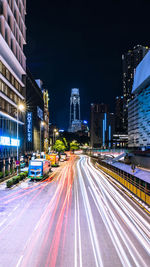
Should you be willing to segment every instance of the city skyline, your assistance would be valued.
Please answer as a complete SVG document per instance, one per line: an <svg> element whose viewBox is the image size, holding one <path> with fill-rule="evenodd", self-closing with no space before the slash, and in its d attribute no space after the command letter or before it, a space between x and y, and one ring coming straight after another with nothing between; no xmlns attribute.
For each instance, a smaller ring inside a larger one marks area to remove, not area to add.
<svg viewBox="0 0 150 267"><path fill-rule="evenodd" d="M46 88L48 88L51 100L50 111L50 121L55 123L61 128L68 128L69 116L69 109L70 89L74 87L80 88L81 102L81 118L89 121L90 107L90 103L103 102L110 105L111 111L114 111L114 104L116 96L122 95L122 55L137 45L149 46L150 40L148 36L148 16L146 16L150 4L143 0L143 6L137 7L136 14L134 11L135 5L126 1L126 5L122 4L121 1L108 1L108 6L104 3L101 4L96 1L92 4L88 1L76 1L75 3L66 1L57 1L57 3L51 2L47 2L47 9L34 1L28 3L28 12L26 21L28 30L27 35L28 46L26 47L27 63L35 78L41 78L45 83ZM137 18L138 13L142 19L142 23ZM36 19L40 16L40 20Z"/></svg>

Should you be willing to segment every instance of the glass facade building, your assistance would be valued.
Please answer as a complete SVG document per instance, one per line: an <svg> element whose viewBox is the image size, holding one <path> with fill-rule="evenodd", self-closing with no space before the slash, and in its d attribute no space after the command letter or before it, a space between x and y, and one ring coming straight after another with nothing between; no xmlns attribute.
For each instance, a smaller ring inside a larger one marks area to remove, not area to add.
<svg viewBox="0 0 150 267"><path fill-rule="evenodd" d="M134 99L129 103L128 116L128 146L131 147L135 147L139 148L146 147L144 148L150 147L150 52L147 53L147 54L138 66L135 74L133 88L132 92L134 95Z"/></svg>
<svg viewBox="0 0 150 267"><path fill-rule="evenodd" d="M123 82L123 129L124 133L127 133L128 129L128 107L129 101L133 98L132 93L132 89L134 78L135 71L137 66L141 61L147 53L149 50L149 48L141 45L136 45L138 46L133 47L133 49L122 55L122 60L123 76L122 74Z"/></svg>
<svg viewBox="0 0 150 267"><path fill-rule="evenodd" d="M18 125L19 152L22 153L24 149L24 131L25 115L18 111L18 105L25 101L25 88L24 77L26 73L26 58L24 54L23 48L26 43L26 28L25 24L26 4L26 0L0 0L0 171L5 163L6 164L12 160L16 159L18 141L10 141L13 140L17 140L17 123Z"/></svg>

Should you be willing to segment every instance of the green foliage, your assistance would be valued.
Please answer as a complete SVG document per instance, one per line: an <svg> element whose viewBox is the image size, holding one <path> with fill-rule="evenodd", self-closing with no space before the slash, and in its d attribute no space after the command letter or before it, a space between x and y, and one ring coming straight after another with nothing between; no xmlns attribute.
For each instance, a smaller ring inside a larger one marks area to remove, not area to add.
<svg viewBox="0 0 150 267"><path fill-rule="evenodd" d="M27 171L23 173L21 173L17 176L15 176L11 179L9 179L6 183L7 187L9 188L13 185L19 183L19 181L20 181L27 177L28 173Z"/></svg>
<svg viewBox="0 0 150 267"><path fill-rule="evenodd" d="M65 150L68 150L68 143L66 139L67 138L63 138L63 140L62 140L65 146Z"/></svg>
<svg viewBox="0 0 150 267"><path fill-rule="evenodd" d="M3 172L0 172L0 179L3 178Z"/></svg>
<svg viewBox="0 0 150 267"><path fill-rule="evenodd" d="M13 184L13 179L11 179L6 182L7 188L10 188Z"/></svg>
<svg viewBox="0 0 150 267"><path fill-rule="evenodd" d="M54 147L55 150L60 153L60 152L64 152L66 148L63 141L59 140L56 140Z"/></svg>
<svg viewBox="0 0 150 267"><path fill-rule="evenodd" d="M16 176L12 178L13 184L17 184L18 183L20 179L19 176Z"/></svg>
<svg viewBox="0 0 150 267"><path fill-rule="evenodd" d="M19 179L19 180L23 180L25 178L25 174L23 173L21 173L18 175Z"/></svg>
<svg viewBox="0 0 150 267"><path fill-rule="evenodd" d="M78 150L80 145L79 144L76 140L73 140L70 144L70 150L75 151L73 150Z"/></svg>

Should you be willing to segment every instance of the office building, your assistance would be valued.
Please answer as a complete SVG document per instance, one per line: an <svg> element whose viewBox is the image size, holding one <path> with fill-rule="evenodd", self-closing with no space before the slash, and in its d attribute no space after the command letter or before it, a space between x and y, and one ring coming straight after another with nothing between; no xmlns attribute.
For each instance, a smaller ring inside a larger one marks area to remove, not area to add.
<svg viewBox="0 0 150 267"><path fill-rule="evenodd" d="M24 122L25 124L24 115L18 110L19 103L23 103L25 100L25 86L23 77L26 73L26 58L23 51L23 48L26 42L26 27L25 23L26 5L26 0L22 0L18 1L16 0L12 1L0 0L0 170L6 163L6 169L8 164L11 161L16 159L18 145L20 155L24 149ZM17 132L17 126L18 128L18 135Z"/></svg>
<svg viewBox="0 0 150 267"><path fill-rule="evenodd" d="M113 136L115 124L114 119L114 115L113 113L109 113L108 108L109 107L105 104L91 104L91 126L90 131L91 143L91 147L100 148L104 148L108 147L108 148L112 147Z"/></svg>
<svg viewBox="0 0 150 267"><path fill-rule="evenodd" d="M26 150L27 154L31 154L33 152L39 152L44 150L44 124L45 126L44 119L44 102L42 88L40 84L35 81L33 77L28 68L27 67L26 84L26 101L27 105L26 112Z"/></svg>
<svg viewBox="0 0 150 267"><path fill-rule="evenodd" d="M115 99L115 133L120 134L124 133L123 122L123 96L117 96Z"/></svg>
<svg viewBox="0 0 150 267"><path fill-rule="evenodd" d="M69 127L68 131L71 132L77 132L81 130L81 126L80 111L80 101L79 88L73 88L71 89L70 106L70 118Z"/></svg>
<svg viewBox="0 0 150 267"><path fill-rule="evenodd" d="M128 135L129 139L128 144L129 147L144 148L150 148L150 51L149 51L138 66L137 66L134 78L133 88L132 90L132 94L134 94L134 99L130 101L129 105L128 116Z"/></svg>
<svg viewBox="0 0 150 267"><path fill-rule="evenodd" d="M124 133L127 133L128 125L128 107L129 101L133 98L132 91L133 82L135 70L137 66L138 65L149 50L149 49L150 48L139 45L137 45L131 50L130 50L122 56L123 75L123 102L124 100L123 107L123 115L124 129Z"/></svg>
<svg viewBox="0 0 150 267"><path fill-rule="evenodd" d="M43 92L44 108L44 151L46 152L48 151L49 143L49 97L48 90L44 89L43 88Z"/></svg>

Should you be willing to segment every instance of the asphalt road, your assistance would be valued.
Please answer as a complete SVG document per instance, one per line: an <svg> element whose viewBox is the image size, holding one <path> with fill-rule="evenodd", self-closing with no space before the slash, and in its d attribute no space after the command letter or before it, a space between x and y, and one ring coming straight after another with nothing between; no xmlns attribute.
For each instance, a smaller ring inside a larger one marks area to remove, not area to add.
<svg viewBox="0 0 150 267"><path fill-rule="evenodd" d="M54 267L97 267L101 266L112 267L125 266L123 267L134 266L145 267L150 265L150 217L120 189L114 184L101 172L92 165L88 157L82 156L78 159L73 155L69 161L63 164L61 168L57 169L57 173L52 179L48 179L44 182L32 182L27 181L23 182L11 189L7 189L3 186L0 186L0 267L43 267L47 266Z"/></svg>

